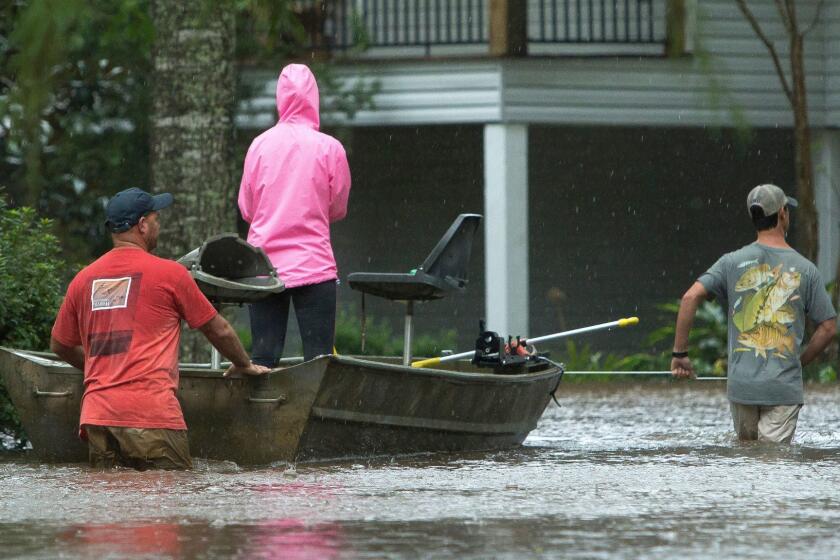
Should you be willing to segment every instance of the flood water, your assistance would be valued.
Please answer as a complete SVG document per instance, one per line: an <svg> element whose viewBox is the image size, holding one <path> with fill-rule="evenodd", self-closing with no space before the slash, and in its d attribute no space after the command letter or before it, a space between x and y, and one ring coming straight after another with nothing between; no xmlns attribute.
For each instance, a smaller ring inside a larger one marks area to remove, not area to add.
<svg viewBox="0 0 840 560"><path fill-rule="evenodd" d="M330 464L242 468L227 463L199 461L193 472L97 472L80 465L43 465L19 458L0 459L0 556L6 558L535 558L795 558L834 557L840 546L840 392L838 386L809 386L794 446L744 445L733 440L722 382L660 384L565 385L559 398L562 408L552 403L522 449L500 452L352 461Z"/></svg>

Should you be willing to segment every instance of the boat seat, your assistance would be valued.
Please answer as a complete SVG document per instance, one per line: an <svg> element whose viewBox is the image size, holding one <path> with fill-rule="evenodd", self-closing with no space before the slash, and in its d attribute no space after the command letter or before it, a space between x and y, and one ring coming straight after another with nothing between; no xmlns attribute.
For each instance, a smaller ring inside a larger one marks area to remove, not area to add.
<svg viewBox="0 0 840 560"><path fill-rule="evenodd" d="M208 238L201 246L178 259L179 263L187 267L201 290L210 301L217 305L251 303L284 290L284 285L264 251L251 245L233 233L225 233Z"/></svg>
<svg viewBox="0 0 840 560"><path fill-rule="evenodd" d="M419 267L408 273L384 273L362 272L351 273L348 277L349 284L352 289L362 292L363 324L363 342L364 340L364 295L367 294L395 301L406 302L404 341L403 364L408 365L411 359L413 303L439 299L454 292L462 292L466 289L468 268L474 236L483 216L477 214L460 214L455 220Z"/></svg>
<svg viewBox="0 0 840 560"><path fill-rule="evenodd" d="M198 248L181 257L177 262L186 267L202 292L214 305L217 309L226 304L240 304L258 301L273 294L282 292L285 287L267 256L261 248L254 247L234 233L224 233L209 238ZM211 345L211 357L210 368L217 369L221 368L221 358L217 349Z"/></svg>

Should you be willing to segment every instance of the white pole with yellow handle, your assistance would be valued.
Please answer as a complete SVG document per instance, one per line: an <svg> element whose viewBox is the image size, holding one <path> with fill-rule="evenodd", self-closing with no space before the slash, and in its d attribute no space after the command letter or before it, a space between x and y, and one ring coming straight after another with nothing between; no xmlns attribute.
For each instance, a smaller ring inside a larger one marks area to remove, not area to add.
<svg viewBox="0 0 840 560"><path fill-rule="evenodd" d="M621 328L638 324L640 319L637 317L630 317L596 325L571 330L527 339L527 344L535 344L584 333L602 330L608 330L617 327ZM470 358L475 354L475 350L441 357L431 358L412 362L411 366L417 368L433 366L444 362L448 362L466 358Z"/></svg>

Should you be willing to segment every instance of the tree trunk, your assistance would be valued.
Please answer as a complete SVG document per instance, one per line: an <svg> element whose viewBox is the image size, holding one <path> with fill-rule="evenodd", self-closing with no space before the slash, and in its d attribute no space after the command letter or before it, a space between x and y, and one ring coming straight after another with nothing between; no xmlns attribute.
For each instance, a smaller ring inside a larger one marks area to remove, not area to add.
<svg viewBox="0 0 840 560"><path fill-rule="evenodd" d="M809 124L803 55L803 36L795 32L791 37L791 69L793 89L793 101L795 148L795 160L798 206L797 212L797 243L799 251L812 262L816 262L818 253L818 219L815 201L812 160L810 126Z"/></svg>
<svg viewBox="0 0 840 560"><path fill-rule="evenodd" d="M155 30L153 84L153 113L151 121L151 183L153 191L173 193L175 204L161 213L161 228L158 253L163 257L177 258L197 247L208 237L226 231L235 231L236 210L232 167L233 118L235 91L234 56L235 34L235 15L231 1L212 2L204 0L152 0L152 14ZM185 332L181 343L182 361L208 361L211 346L198 334Z"/></svg>
<svg viewBox="0 0 840 560"><path fill-rule="evenodd" d="M818 21L823 0L819 0L811 24L801 31L795 2L791 0L777 0L776 5L789 42L790 70L790 85L773 42L767 35L748 6L746 0L735 0L738 7L768 51L770 55L784 92L792 108L794 119L796 188L796 194L800 207L797 211L797 249L812 262L816 261L818 250L818 217L815 204L810 133L807 103L806 80L804 64L804 37Z"/></svg>
<svg viewBox="0 0 840 560"><path fill-rule="evenodd" d="M231 162L235 89L234 61L235 17L230 2L216 2L169 0L152 0L152 12L156 35L154 48L153 109L151 132L151 182L153 191L174 193L175 203L171 210L161 214L160 255L176 258L193 249L211 235L235 229L236 210Z"/></svg>

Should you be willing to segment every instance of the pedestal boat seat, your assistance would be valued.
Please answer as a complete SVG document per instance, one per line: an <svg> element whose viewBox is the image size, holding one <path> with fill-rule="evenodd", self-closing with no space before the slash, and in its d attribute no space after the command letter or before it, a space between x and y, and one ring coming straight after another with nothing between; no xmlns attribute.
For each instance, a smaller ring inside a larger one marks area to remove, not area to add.
<svg viewBox="0 0 840 560"><path fill-rule="evenodd" d="M413 333L413 303L440 299L454 292L462 292L466 289L468 268L474 236L483 216L477 214L460 214L455 220L419 267L407 273L387 273L361 272L351 273L348 277L349 284L352 289L362 292L364 310L364 295L367 294L395 301L400 301L406 303L404 339L403 364L408 365L411 359L411 348Z"/></svg>
<svg viewBox="0 0 840 560"><path fill-rule="evenodd" d="M180 258L178 262L187 267L201 290L214 305L251 303L284 290L284 285L264 251L251 245L233 233L225 233L208 238L201 246Z"/></svg>
<svg viewBox="0 0 840 560"><path fill-rule="evenodd" d="M198 248L181 257L178 262L186 267L202 292L219 310L223 305L252 303L284 290L284 285L267 256L261 248L254 247L233 233L224 233L209 238ZM211 347L211 368L219 368L221 364L221 357L216 347Z"/></svg>

